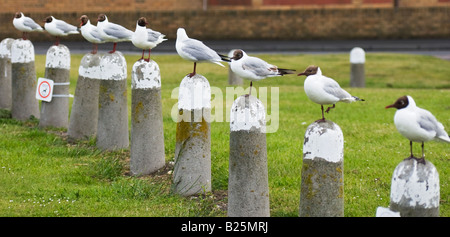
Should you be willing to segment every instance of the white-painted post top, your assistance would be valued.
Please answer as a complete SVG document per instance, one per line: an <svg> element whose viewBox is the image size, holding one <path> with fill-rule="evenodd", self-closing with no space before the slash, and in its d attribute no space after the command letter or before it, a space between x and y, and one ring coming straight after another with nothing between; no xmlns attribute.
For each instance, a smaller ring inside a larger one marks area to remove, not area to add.
<svg viewBox="0 0 450 237"><path fill-rule="evenodd" d="M416 159L409 159L401 162L394 171L391 183L391 192L390 196L391 202L398 203L406 199L411 207L419 206L427 209L439 207L440 195L439 176L437 170L431 162L427 161L425 165L418 163Z"/></svg>
<svg viewBox="0 0 450 237"><path fill-rule="evenodd" d="M101 55L88 53L84 55L81 61L79 68L79 75L86 78L96 79L100 79L101 77L100 65Z"/></svg>
<svg viewBox="0 0 450 237"><path fill-rule="evenodd" d="M330 121L324 122L315 122L308 126L305 135L305 140L303 145L303 149L304 159L308 159L313 160L316 158L320 158L324 159L329 162L337 163L344 160L343 159L344 139L342 131L338 125Z"/></svg>
<svg viewBox="0 0 450 237"><path fill-rule="evenodd" d="M230 119L230 131L258 131L262 133L266 133L265 118L265 109L263 104L260 100L253 96L242 95L235 100L231 108Z"/></svg>
<svg viewBox="0 0 450 237"><path fill-rule="evenodd" d="M132 89L156 89L161 88L161 79L160 70L158 65L155 61L151 60L147 62L143 60L139 60L133 65L132 72L132 78L131 85Z"/></svg>
<svg viewBox="0 0 450 237"><path fill-rule="evenodd" d="M203 75L197 74L191 77L187 76L186 75L183 79L180 84L178 100L178 109L191 110L207 108L211 108L211 92L210 85L207 79Z"/></svg>
<svg viewBox="0 0 450 237"><path fill-rule="evenodd" d="M14 63L25 63L34 62L35 60L35 56L34 47L31 41L27 40L19 39L15 39L11 47L11 62Z"/></svg>
<svg viewBox="0 0 450 237"><path fill-rule="evenodd" d="M105 80L126 80L127 78L127 64L125 59L122 53L118 51L114 52L116 53L109 53L102 56L100 60L100 67L101 75L100 79Z"/></svg>
<svg viewBox="0 0 450 237"><path fill-rule="evenodd" d="M57 45L59 46L54 45L49 48L46 55L46 68L52 68L65 69L70 70L70 52L68 48L64 45Z"/></svg>
<svg viewBox="0 0 450 237"><path fill-rule="evenodd" d="M6 58L10 59L11 57L11 47L14 40L15 39L9 38L4 38L0 43L0 58Z"/></svg>
<svg viewBox="0 0 450 237"><path fill-rule="evenodd" d="M350 53L350 63L355 64L364 64L365 62L365 52L362 48L358 47L356 47L352 49Z"/></svg>

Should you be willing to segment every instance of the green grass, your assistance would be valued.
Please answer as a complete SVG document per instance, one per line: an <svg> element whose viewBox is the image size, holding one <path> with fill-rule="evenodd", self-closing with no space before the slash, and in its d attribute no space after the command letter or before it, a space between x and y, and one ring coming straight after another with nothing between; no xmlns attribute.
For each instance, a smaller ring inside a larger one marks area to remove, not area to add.
<svg viewBox="0 0 450 237"><path fill-rule="evenodd" d="M170 166L154 175L136 178L128 175L129 151L102 152L96 149L94 139L73 144L67 143L61 129L37 129L38 120L19 122L8 118L9 114L2 110L0 121L0 216L226 216L226 192L228 184L229 122L215 122L211 123L212 193L198 197L181 197L170 193L171 179ZM409 153L409 142L397 132L393 123L394 109L386 110L385 106L394 102L399 97L409 93L416 101L417 105L432 112L449 131L450 125L450 62L429 56L377 53L367 53L366 58L366 88L349 88L350 65L347 54L308 55L257 55L276 65L301 71L309 65L315 64L320 66L324 74L335 79L351 93L367 100L361 103L339 104L326 117L341 126L345 139L344 152L345 217L373 217L378 206L388 207L389 203L391 177L395 168ZM267 133L268 164L271 216L298 216L301 174L303 136L308 125L320 117L320 106L309 101L303 90L304 78L292 75L255 82L254 87L279 87L279 127L277 133ZM152 55L153 59L159 64L162 77L162 97L166 161L172 161L174 156L176 123L172 121L171 111L178 99L171 97L173 89L179 86L182 78L192 70L193 63L182 60L178 55ZM441 192L440 215L450 217L450 198L449 177L450 145L442 143L430 142L425 145L427 157L436 167L440 176ZM228 83L227 69L211 64L199 64L196 71L208 78L212 87L219 87L224 94ZM72 55L71 84L70 93L74 94L78 73L79 63L83 55ZM44 77L45 55L36 55L37 77ZM131 67L140 56L126 55L128 66L128 81L131 85ZM271 115L270 95L265 110ZM415 145L415 153L420 153L420 146ZM248 81L244 81L244 88L248 88ZM131 105L131 88L128 94Z"/></svg>

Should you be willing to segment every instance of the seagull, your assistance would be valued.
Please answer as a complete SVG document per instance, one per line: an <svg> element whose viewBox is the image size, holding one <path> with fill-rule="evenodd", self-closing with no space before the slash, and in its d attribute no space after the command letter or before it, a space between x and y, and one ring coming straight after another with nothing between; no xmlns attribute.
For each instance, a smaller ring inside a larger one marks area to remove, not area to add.
<svg viewBox="0 0 450 237"><path fill-rule="evenodd" d="M422 151L422 157L417 160L425 163L424 146L424 142L435 140L450 143L450 139L442 124L435 117L431 112L416 106L415 102L411 96L407 95L397 99L395 103L387 106L384 108L396 108L397 110L394 116L394 123L400 134L410 140L410 158L414 158L412 148L412 143L415 142L421 143Z"/></svg>
<svg viewBox="0 0 450 237"><path fill-rule="evenodd" d="M142 18L139 18L136 25L136 29L132 37L132 41L133 45L139 48L143 49L142 56L141 60L142 59L143 59L148 62L149 62L151 49L155 47L159 44L168 39L164 39L165 35L151 29L147 29L146 26L147 24L148 26L148 22L145 17L140 17ZM144 59L144 52L148 49L149 51L149 55L147 59Z"/></svg>
<svg viewBox="0 0 450 237"><path fill-rule="evenodd" d="M242 78L250 80L250 90L248 96L251 94L252 82L257 81L264 79L268 77L282 76L286 74L291 74L295 73L295 70L278 68L277 66L270 64L260 58L249 56L241 49L236 49L233 53L233 57L229 58L231 59L230 67L233 72Z"/></svg>
<svg viewBox="0 0 450 237"><path fill-rule="evenodd" d="M176 50L180 57L186 60L194 62L194 67L193 72L189 74L189 78L196 74L196 62L208 62L217 64L223 67L225 67L221 62L223 61L228 62L230 61L227 56L219 54L207 46L202 42L198 40L189 38L186 33L185 28L178 28L177 33L176 46Z"/></svg>
<svg viewBox="0 0 450 237"><path fill-rule="evenodd" d="M45 23L44 27L47 32L56 37L56 40L55 45L59 45L59 37L62 36L66 36L70 34L79 34L78 28L76 26L69 24L62 20L57 19L52 16L48 16L44 21Z"/></svg>
<svg viewBox="0 0 450 237"><path fill-rule="evenodd" d="M44 29L32 19L29 17L23 16L25 15L21 12L16 12L13 20L13 24L16 29L23 32L22 37L25 41L27 38L27 34L30 32L37 31L42 32Z"/></svg>
<svg viewBox="0 0 450 237"><path fill-rule="evenodd" d="M340 86L334 79L324 76L323 76L319 66L308 66L303 73L298 74L298 76L304 75L307 76L304 83L304 89L307 96L310 100L316 103L321 105L322 115L322 119L317 120L316 122L325 122L324 109L323 105L333 105L332 107L328 107L325 112L329 113L330 109L335 108L335 104L338 102L342 102L349 103L357 101L365 101L357 97L353 96L343 89Z"/></svg>
<svg viewBox="0 0 450 237"><path fill-rule="evenodd" d="M116 51L116 47L118 42L131 41L132 35L133 35L133 31L129 30L122 26L114 23L109 22L107 16L104 14L100 14L98 17L97 28L99 32L101 37L105 39L105 41L114 43L113 50L108 53L113 53Z"/></svg>
<svg viewBox="0 0 450 237"><path fill-rule="evenodd" d="M83 37L88 41L92 43L93 43L93 47L92 54L96 54L98 50L98 44L102 43L106 43L105 42L98 31L96 26L91 24L89 19L86 15L82 15L80 18L81 23L80 26L80 30Z"/></svg>

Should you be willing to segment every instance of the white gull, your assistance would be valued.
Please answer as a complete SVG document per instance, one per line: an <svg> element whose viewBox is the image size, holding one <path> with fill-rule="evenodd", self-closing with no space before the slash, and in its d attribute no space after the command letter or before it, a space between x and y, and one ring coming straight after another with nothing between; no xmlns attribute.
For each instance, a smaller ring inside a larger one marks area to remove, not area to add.
<svg viewBox="0 0 450 237"><path fill-rule="evenodd" d="M64 36L66 36L70 34L79 34L78 28L76 26L69 24L66 22L62 20L57 19L52 16L48 16L44 21L45 21L44 28L47 32L56 37L56 41L55 45L59 45L59 37Z"/></svg>
<svg viewBox="0 0 450 237"><path fill-rule="evenodd" d="M113 53L116 51L116 47L118 42L131 41L132 35L133 35L133 31L129 30L126 28L122 26L108 21L108 17L104 14L100 14L98 17L97 28L101 36L105 41L114 43L113 50L108 53Z"/></svg>
<svg viewBox="0 0 450 237"><path fill-rule="evenodd" d="M80 26L80 30L83 37L89 42L93 44L93 49L91 53L96 54L98 50L98 44L105 43L104 39L101 37L99 32L98 31L96 26L91 24L90 20L86 15L82 15L80 18L81 23Z"/></svg>
<svg viewBox="0 0 450 237"><path fill-rule="evenodd" d="M328 107L325 112L329 113L330 109L335 108L335 104L338 102L342 102L349 103L357 101L365 101L357 97L353 96L349 93L340 87L340 85L333 79L322 75L321 69L317 66L308 66L303 73L298 74L298 76L304 75L307 76L304 82L304 89L307 96L310 100L316 103L321 105L322 114L322 118L316 122L325 122L324 109L323 105L333 105L332 107Z"/></svg>
<svg viewBox="0 0 450 237"><path fill-rule="evenodd" d="M410 151L411 153L409 158L414 158L412 148L412 142L416 142L421 143L422 149L422 155L421 159L423 162L425 157L424 152L424 142L435 140L450 143L450 139L442 124L435 117L431 112L416 106L415 102L411 96L406 95L398 98L394 104L386 106L386 108L396 108L397 110L394 116L394 123L399 133L405 137L410 141Z"/></svg>
<svg viewBox="0 0 450 237"><path fill-rule="evenodd" d="M27 36L29 32L37 31L42 32L44 29L31 18L26 16L21 12L16 12L13 20L13 24L15 28L23 33L22 37L25 41L27 38Z"/></svg>
<svg viewBox="0 0 450 237"><path fill-rule="evenodd" d="M143 59L148 62L149 62L150 58L151 49L155 47L159 44L168 39L164 39L165 35L159 32L147 28L145 27L149 24L145 17L140 17L142 18L139 18L136 24L136 29L132 37L132 41L133 45L139 48L143 49L142 55L141 59ZM144 59L144 54L145 50L149 50L149 54L147 59Z"/></svg>

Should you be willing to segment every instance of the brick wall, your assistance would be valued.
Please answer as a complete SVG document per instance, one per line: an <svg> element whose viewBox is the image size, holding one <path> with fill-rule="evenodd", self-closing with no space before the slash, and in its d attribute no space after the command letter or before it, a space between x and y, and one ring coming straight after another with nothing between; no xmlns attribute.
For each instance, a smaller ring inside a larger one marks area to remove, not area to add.
<svg viewBox="0 0 450 237"><path fill-rule="evenodd" d="M450 7L434 7L430 8L402 8L396 9L384 8L346 9L314 9L292 10L226 10L155 12L115 12L107 15L111 22L119 22L131 30L135 29L136 21L141 15L148 18L152 29L157 30L167 35L168 39L175 39L177 27L182 27L186 28L188 35L192 37L204 40L211 39L290 39L294 40L309 39L347 39L378 38L390 39L413 38L450 38ZM12 26L12 18L11 14L0 14L0 22L11 22L10 24L0 24L0 39L8 37L17 38L22 35ZM78 24L78 19L82 13L54 13L55 17L65 20L73 24ZM54 40L47 32L42 33L35 33L30 36L32 41L47 40ZM43 20L47 13L34 13L31 17ZM70 36L70 40L85 40L78 34L77 36ZM96 18L98 14L87 14L92 18ZM92 24L97 24L95 19Z"/></svg>

